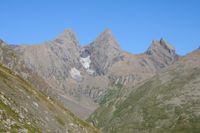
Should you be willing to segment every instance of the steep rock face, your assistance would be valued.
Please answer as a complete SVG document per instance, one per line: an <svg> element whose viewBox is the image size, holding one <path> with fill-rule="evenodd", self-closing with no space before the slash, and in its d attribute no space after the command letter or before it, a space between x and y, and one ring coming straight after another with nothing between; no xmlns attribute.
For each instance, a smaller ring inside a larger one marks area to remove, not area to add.
<svg viewBox="0 0 200 133"><path fill-rule="evenodd" d="M119 60L120 60L120 54L121 50L118 44L112 34L111 30L107 29L93 42L84 48L84 53L88 53L90 55L91 63L91 69L94 70L95 70L96 74L101 75L101 74L105 74L110 66L115 62Z"/></svg>
<svg viewBox="0 0 200 133"><path fill-rule="evenodd" d="M98 102L101 97L105 94L107 89L110 84L110 80L108 77L109 70L111 69L113 65L123 59L121 55L122 51L112 34L112 30L107 29L97 37L97 39L88 45L82 48L80 54L80 61L83 67L86 74L84 77L83 81L78 83L79 84L76 88L77 92L79 92L79 95L82 95L88 97L92 99L96 102Z"/></svg>
<svg viewBox="0 0 200 133"><path fill-rule="evenodd" d="M146 53L152 61L156 69L160 69L165 67L173 63L177 58L178 57L176 53L175 48L163 39L159 40L161 41L153 41L150 47L149 48L146 52Z"/></svg>
<svg viewBox="0 0 200 133"><path fill-rule="evenodd" d="M80 47L78 41L77 41L73 32L69 30L65 30L60 36L53 41L47 42L43 44L39 45L27 46L21 46L16 48L16 51L20 53L21 54L21 58L24 58L25 64L26 62L27 66L36 71L42 75L47 78L50 76L60 77L64 78L68 76L69 76L69 72L71 67L79 67L79 61L78 63L79 53Z"/></svg>

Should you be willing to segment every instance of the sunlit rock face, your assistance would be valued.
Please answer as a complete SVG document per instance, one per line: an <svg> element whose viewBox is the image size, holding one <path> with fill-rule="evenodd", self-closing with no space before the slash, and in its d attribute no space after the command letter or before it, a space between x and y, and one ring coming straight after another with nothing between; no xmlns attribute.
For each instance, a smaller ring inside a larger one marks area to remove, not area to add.
<svg viewBox="0 0 200 133"><path fill-rule="evenodd" d="M77 40L74 32L70 30L65 30L64 32L60 34L57 38L52 41L49 41L42 44L29 46L31 45L22 45L16 48L15 49L15 50L24 61L27 66L31 69L36 72L45 79L49 82L50 86L51 86L57 90L59 90L66 89L67 85L66 79L67 79L71 76L70 72L72 68L76 67L78 70L81 66L79 59L80 54L79 52L81 48L78 41Z"/></svg>
<svg viewBox="0 0 200 133"><path fill-rule="evenodd" d="M158 69L163 68L173 63L178 57L176 53L176 51L174 47L166 41L164 39L160 39L159 41L154 40L151 45L146 52L146 53L154 63L154 66Z"/></svg>
<svg viewBox="0 0 200 133"><path fill-rule="evenodd" d="M84 48L86 52L82 55L86 55L88 54L90 55L91 65L90 67L93 71L94 69L95 74L100 75L105 75L109 68L113 64L114 64L116 58L117 58L120 56L121 50L118 43L117 42L114 37L111 30L107 29L99 35L93 42L86 46Z"/></svg>

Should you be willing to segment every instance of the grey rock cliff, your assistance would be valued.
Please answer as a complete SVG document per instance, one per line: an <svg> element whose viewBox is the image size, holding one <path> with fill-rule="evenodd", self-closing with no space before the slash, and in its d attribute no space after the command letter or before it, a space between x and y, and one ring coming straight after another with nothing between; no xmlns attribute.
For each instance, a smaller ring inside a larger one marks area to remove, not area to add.
<svg viewBox="0 0 200 133"><path fill-rule="evenodd" d="M153 41L151 45L146 52L146 53L152 61L156 69L160 69L165 67L173 63L178 57L177 55L174 47L163 39L159 40L161 41Z"/></svg>
<svg viewBox="0 0 200 133"><path fill-rule="evenodd" d="M120 60L120 54L121 50L117 42L112 34L112 31L108 29L106 29L98 38L83 49L85 50L86 52L87 50L91 57L91 68L95 70L96 74L101 75L101 74L105 74L110 66L115 62L117 61L115 60Z"/></svg>

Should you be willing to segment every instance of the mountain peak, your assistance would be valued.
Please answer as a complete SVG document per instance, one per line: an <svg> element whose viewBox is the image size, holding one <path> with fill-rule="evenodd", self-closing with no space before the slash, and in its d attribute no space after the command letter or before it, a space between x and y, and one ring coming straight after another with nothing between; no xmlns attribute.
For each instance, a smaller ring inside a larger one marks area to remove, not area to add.
<svg viewBox="0 0 200 133"><path fill-rule="evenodd" d="M72 39L76 38L75 33L70 29L66 29L56 38L60 40Z"/></svg>
<svg viewBox="0 0 200 133"><path fill-rule="evenodd" d="M86 48L83 50L86 50L85 53L89 53L91 58L91 67L97 74L102 75L100 74L105 74L109 67L114 63L116 59L118 59L122 51L119 46L117 42L112 34L112 31L109 29L107 29L99 35L96 39L96 40L91 43L87 46L83 47Z"/></svg>
<svg viewBox="0 0 200 133"><path fill-rule="evenodd" d="M102 35L108 36L112 36L112 30L108 28L104 30L101 34Z"/></svg>
<svg viewBox="0 0 200 133"><path fill-rule="evenodd" d="M157 53L158 52L162 52L175 53L175 48L165 40L162 38L158 41L159 40L153 40L151 45L148 49L146 53L149 54Z"/></svg>
<svg viewBox="0 0 200 133"><path fill-rule="evenodd" d="M152 61L156 69L158 70L167 66L170 64L172 64L176 59L177 61L178 55L176 53L175 48L162 38L158 41L154 40L151 45L148 49L146 53Z"/></svg>
<svg viewBox="0 0 200 133"><path fill-rule="evenodd" d="M161 45L169 50L174 50L175 52L175 48L169 43L162 38L161 37L160 42Z"/></svg>
<svg viewBox="0 0 200 133"><path fill-rule="evenodd" d="M99 46L97 47L103 47L101 46L106 47L112 47L118 49L120 49L119 45L116 40L112 33L113 32L109 29L107 29L103 31L92 44L95 45Z"/></svg>
<svg viewBox="0 0 200 133"><path fill-rule="evenodd" d="M75 33L70 29L66 29L54 40L56 43L57 44L65 44L62 46L67 46L72 48L75 47L80 47L79 42L76 37Z"/></svg>
<svg viewBox="0 0 200 133"><path fill-rule="evenodd" d="M105 29L99 36L97 39L114 39L113 34L111 30L112 29Z"/></svg>

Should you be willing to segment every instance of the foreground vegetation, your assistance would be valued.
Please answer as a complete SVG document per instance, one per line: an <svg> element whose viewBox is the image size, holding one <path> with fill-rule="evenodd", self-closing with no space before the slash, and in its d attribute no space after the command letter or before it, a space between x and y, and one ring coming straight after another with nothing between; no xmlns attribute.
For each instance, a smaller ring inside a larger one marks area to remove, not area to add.
<svg viewBox="0 0 200 133"><path fill-rule="evenodd" d="M148 132L157 133L172 133L170 132L179 133L200 133L200 69L198 65L192 65L188 67L180 67L181 62L179 65L175 65L163 71L159 74L148 80L133 88L128 88L132 92L127 95L124 94L127 88L113 87L113 91L104 97L101 105L88 120L104 132L117 133L133 133L144 133Z"/></svg>
<svg viewBox="0 0 200 133"><path fill-rule="evenodd" d="M51 98L40 92L36 89L30 84L22 78L13 72L9 69L1 65L0 66L0 132L8 132L6 131L15 132L82 132L98 132L98 130L91 126L86 122L78 118L72 113L63 106L55 101Z"/></svg>

